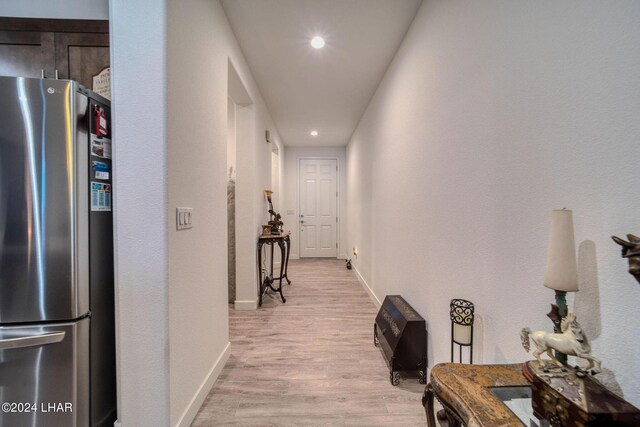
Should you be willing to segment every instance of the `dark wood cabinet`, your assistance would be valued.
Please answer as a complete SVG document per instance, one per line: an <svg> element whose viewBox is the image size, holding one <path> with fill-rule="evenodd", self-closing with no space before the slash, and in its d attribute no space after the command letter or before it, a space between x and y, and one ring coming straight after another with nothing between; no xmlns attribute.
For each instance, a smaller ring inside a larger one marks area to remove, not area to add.
<svg viewBox="0 0 640 427"><path fill-rule="evenodd" d="M56 68L59 73L59 78L75 80L86 87L91 89L92 78L105 68L109 66L109 38L108 34L90 33L57 33L55 40L55 58Z"/></svg>
<svg viewBox="0 0 640 427"><path fill-rule="evenodd" d="M425 320L399 295L387 295L384 300L375 320L374 327L374 344L380 347L383 356L390 370L390 381L392 385L399 385L399 371L416 371L422 384L426 383L427 359L427 336Z"/></svg>
<svg viewBox="0 0 640 427"><path fill-rule="evenodd" d="M43 68L48 75L53 75L55 68L54 33L7 31L0 31L0 32L0 75L11 76L40 77Z"/></svg>
<svg viewBox="0 0 640 427"><path fill-rule="evenodd" d="M92 85L92 77L110 65L108 21L13 18L0 18L0 75L30 77L40 77L43 69L48 77L53 78L57 69L59 78L75 80L89 89Z"/></svg>

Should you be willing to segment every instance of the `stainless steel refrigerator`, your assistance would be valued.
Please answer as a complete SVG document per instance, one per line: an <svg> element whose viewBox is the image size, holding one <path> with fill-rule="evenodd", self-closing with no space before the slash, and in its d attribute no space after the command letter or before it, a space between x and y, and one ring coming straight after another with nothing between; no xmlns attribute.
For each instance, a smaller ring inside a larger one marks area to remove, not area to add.
<svg viewBox="0 0 640 427"><path fill-rule="evenodd" d="M83 88L74 81L9 77L0 77L0 405L0 426L112 426L116 418L116 390L114 302L111 133L109 101Z"/></svg>

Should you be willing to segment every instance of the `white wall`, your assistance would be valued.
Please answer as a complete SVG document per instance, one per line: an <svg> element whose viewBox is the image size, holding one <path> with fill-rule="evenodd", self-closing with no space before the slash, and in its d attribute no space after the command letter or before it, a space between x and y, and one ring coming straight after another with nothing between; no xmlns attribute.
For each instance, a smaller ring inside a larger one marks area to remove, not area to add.
<svg viewBox="0 0 640 427"><path fill-rule="evenodd" d="M279 152L272 151L272 165L271 169L272 173L271 178L271 188L274 192L272 195L272 204L275 211L281 213L280 206L281 191L280 190L280 163L281 161Z"/></svg>
<svg viewBox="0 0 640 427"><path fill-rule="evenodd" d="M226 212L228 105L228 83L229 61L233 64L253 104L237 111L236 123L242 123L243 110L251 109L249 124L253 129L237 129L237 200L249 201L244 210L249 215L243 223L242 210L237 206L236 226L248 233L237 233L238 267L254 274L244 283L238 276L237 291L239 297L249 291L255 302L257 285L255 274L255 240L266 212L262 198L262 191L271 185L271 146L264 141L264 130L267 126L277 133L220 5L217 1L201 0L185 2L168 1L167 52L167 74L168 202L167 206L169 245L170 405L171 425L189 425L228 357L227 249ZM177 206L194 207L193 229L177 232L173 220Z"/></svg>
<svg viewBox="0 0 640 427"><path fill-rule="evenodd" d="M276 138L277 133L238 46L219 2L206 0L137 2L113 0L112 5L112 53L114 101L116 208L119 387L119 419L123 426L189 425L229 355L227 287L226 181L228 116L228 63L233 63L253 102L251 118L240 153L250 160L251 168L247 173L246 164L238 164L238 170L243 172L243 190L247 200L248 222L242 226L249 231L250 251L245 260L254 274L246 284L256 297L255 258L255 239L266 212L261 192L271 184L271 146L264 141L264 128L269 127ZM179 206L193 207L193 229L175 231L175 208Z"/></svg>
<svg viewBox="0 0 640 427"><path fill-rule="evenodd" d="M193 207L193 229L176 232L175 221L168 221L169 265L170 385L170 425L189 425L202 401L226 360L229 341L228 331L227 274L226 209L227 155L227 72L225 18L215 3L200 1L181 2L169 1L167 11L167 95L168 117L167 126L168 194L167 215L169 219L174 219L176 206Z"/></svg>
<svg viewBox="0 0 640 427"><path fill-rule="evenodd" d="M146 1L112 0L111 5L111 44L114 178L115 266L117 347L118 369L118 417L123 426L168 426L169 414L169 295L167 225L173 218L168 216L166 132L167 103L165 89L167 80L165 64L166 58L165 2L161 0Z"/></svg>
<svg viewBox="0 0 640 427"><path fill-rule="evenodd" d="M254 188L254 183L256 179L255 168L255 157L253 153L252 146L255 139L255 107L254 104L236 109L236 133L237 137L236 144L237 154L236 195L236 294L235 309L257 309L257 286L256 269L250 267L255 261L255 237L258 233L255 229L255 212L253 205L255 200L254 193L259 190Z"/></svg>
<svg viewBox="0 0 640 427"><path fill-rule="evenodd" d="M640 304L640 286L626 271L626 264L609 235L640 232L638 221L640 176L638 172L640 116L640 2L565 1L561 2L425 0L347 148L349 233L347 247L358 246L361 252L354 264L380 301L387 294L402 294L428 320L430 365L449 360L450 326L447 308L452 297L472 299L483 325L476 338L482 342L475 359L480 362L519 362L532 358L520 347L519 330L524 326L548 330L552 327L546 316L554 293L542 286L551 209L565 207L573 209L580 270L580 287L574 306L593 343L593 352L602 358L607 371L600 377L614 387L620 386L627 400L640 405L640 368L637 342L640 328L633 315Z"/></svg>
<svg viewBox="0 0 640 427"><path fill-rule="evenodd" d="M109 19L109 0L0 0L0 15L6 17L50 18L57 19L88 19L105 20Z"/></svg>
<svg viewBox="0 0 640 427"><path fill-rule="evenodd" d="M338 219L339 246L338 250L339 258L344 258L350 253L345 249L346 235L346 228L343 224L346 218L347 198L346 185L347 181L346 168L346 147L287 147L285 155L279 157L284 159L284 165L282 185L283 196L281 204L281 212L286 230L291 230L291 259L299 259L299 201L298 166L300 158L338 158L338 190L339 194Z"/></svg>

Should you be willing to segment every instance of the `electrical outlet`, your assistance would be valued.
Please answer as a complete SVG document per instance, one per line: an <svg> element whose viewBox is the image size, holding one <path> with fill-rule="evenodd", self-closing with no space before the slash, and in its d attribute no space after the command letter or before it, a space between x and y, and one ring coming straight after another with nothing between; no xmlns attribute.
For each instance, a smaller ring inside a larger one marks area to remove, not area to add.
<svg viewBox="0 0 640 427"><path fill-rule="evenodd" d="M192 214L193 208L187 207L177 207L176 210L176 229L179 230L189 229L192 228Z"/></svg>
<svg viewBox="0 0 640 427"><path fill-rule="evenodd" d="M358 253L358 249L355 247L353 247L353 255L357 257Z"/></svg>

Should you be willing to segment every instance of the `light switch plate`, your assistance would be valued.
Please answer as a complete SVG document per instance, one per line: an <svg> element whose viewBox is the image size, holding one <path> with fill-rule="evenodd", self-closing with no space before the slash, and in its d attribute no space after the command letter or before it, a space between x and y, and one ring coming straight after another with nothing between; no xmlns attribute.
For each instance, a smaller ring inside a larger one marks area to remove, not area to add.
<svg viewBox="0 0 640 427"><path fill-rule="evenodd" d="M193 208L189 207L177 207L176 210L176 229L179 230L189 229L192 228L192 214Z"/></svg>

